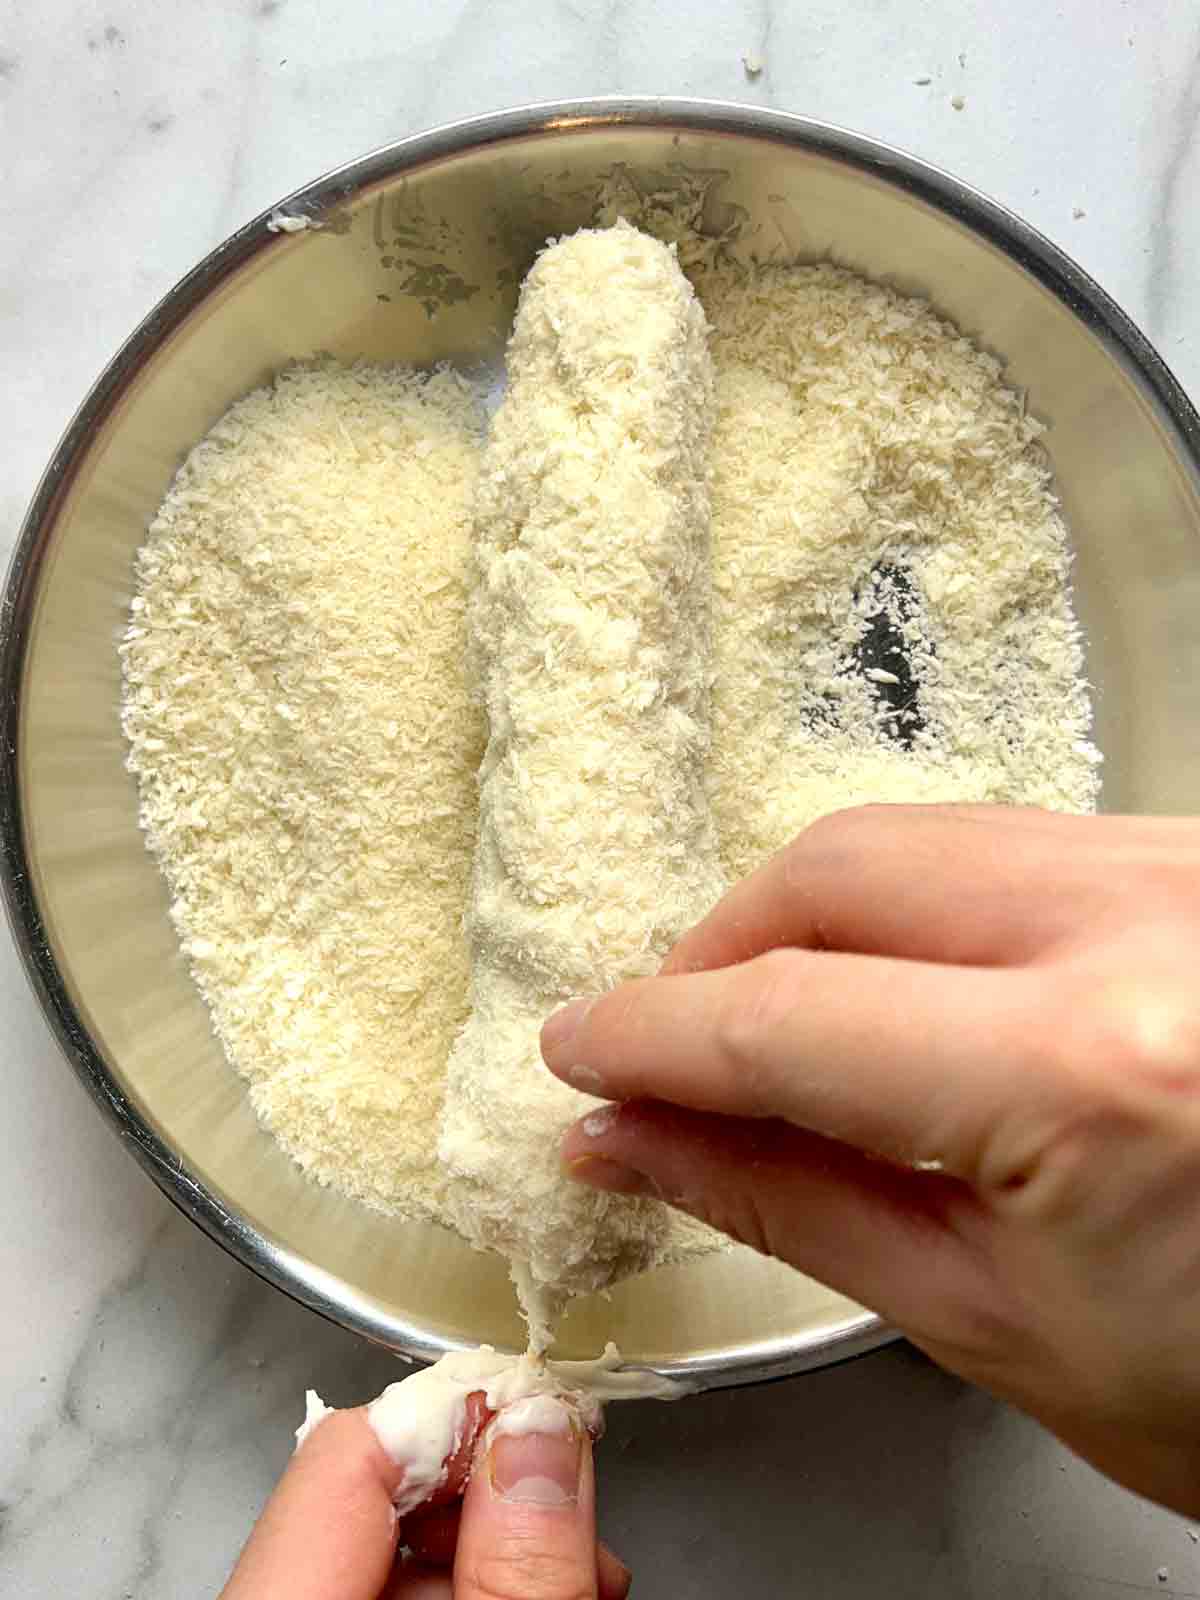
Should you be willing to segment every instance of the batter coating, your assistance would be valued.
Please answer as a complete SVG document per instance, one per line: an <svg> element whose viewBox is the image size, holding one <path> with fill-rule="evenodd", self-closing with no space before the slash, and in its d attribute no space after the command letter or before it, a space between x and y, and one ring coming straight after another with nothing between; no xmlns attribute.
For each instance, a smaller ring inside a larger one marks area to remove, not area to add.
<svg viewBox="0 0 1200 1600"><path fill-rule="evenodd" d="M562 1001L653 970L678 936L709 909L724 888L704 778L710 738L711 612L707 456L714 388L703 312L670 249L623 223L607 231L584 231L548 247L525 280L508 354L508 387L485 453L475 509L477 578L470 611L471 649L491 731L480 775L480 833L466 922L472 957L472 1012L451 1054L438 1155L454 1176L449 1204L454 1224L473 1244L509 1255L537 1348L549 1341L549 1321L568 1295L592 1291L681 1253L697 1234L657 1202L602 1195L571 1184L559 1175L558 1136L595 1101L554 1080L541 1064L537 1038L544 1018Z"/></svg>
<svg viewBox="0 0 1200 1600"><path fill-rule="evenodd" d="M385 1453L405 1471L393 1498L399 1515L409 1515L447 1487L450 1461L459 1456L464 1444L485 1446L497 1433L562 1432L574 1424L598 1438L603 1428L603 1405L612 1399L677 1399L689 1392L687 1384L644 1370L623 1367L619 1351L610 1343L599 1359L561 1362L497 1354L490 1346L446 1354L438 1362L391 1385L367 1407L367 1419ZM331 1411L314 1390L306 1391L306 1420L296 1432L297 1451ZM471 1417L467 1400L473 1393L483 1404Z"/></svg>

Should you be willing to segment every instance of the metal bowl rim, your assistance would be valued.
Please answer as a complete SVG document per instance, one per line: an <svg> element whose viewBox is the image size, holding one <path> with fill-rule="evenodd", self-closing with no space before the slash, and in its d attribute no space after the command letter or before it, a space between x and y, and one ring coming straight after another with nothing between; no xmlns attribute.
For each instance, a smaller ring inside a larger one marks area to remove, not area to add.
<svg viewBox="0 0 1200 1600"><path fill-rule="evenodd" d="M445 124L373 150L298 189L233 233L169 290L108 362L65 430L39 482L18 534L0 606L0 892L27 977L63 1053L110 1125L169 1200L251 1270L309 1308L411 1359L430 1360L461 1345L387 1315L329 1274L253 1227L190 1171L182 1154L165 1143L125 1093L84 1025L54 955L37 900L25 843L19 783L23 670L39 579L63 499L88 452L89 443L146 363L214 289L258 253L284 243L267 225L275 212L317 216L380 180L505 141L624 126L679 130L779 141L877 176L937 209L990 242L1050 291L1103 342L1112 358L1141 384L1200 475L1200 418L1158 352L1102 288L1063 251L1014 213L939 168L862 134L801 116L734 102L625 96L561 102L541 102ZM877 1315L863 1310L814 1336L772 1339L662 1365L657 1369L703 1388L752 1383L794 1374L864 1353L898 1337Z"/></svg>

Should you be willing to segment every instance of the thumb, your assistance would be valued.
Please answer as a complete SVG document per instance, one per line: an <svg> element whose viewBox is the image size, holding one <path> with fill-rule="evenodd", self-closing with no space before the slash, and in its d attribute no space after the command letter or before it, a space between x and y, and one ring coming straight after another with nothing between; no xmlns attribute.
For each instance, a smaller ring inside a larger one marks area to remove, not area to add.
<svg viewBox="0 0 1200 1600"><path fill-rule="evenodd" d="M464 1500L454 1572L454 1600L596 1600L598 1589L592 1443L576 1415L562 1403L544 1395L506 1407L493 1423Z"/></svg>
<svg viewBox="0 0 1200 1600"><path fill-rule="evenodd" d="M963 1183L940 1174L904 1168L777 1119L745 1119L695 1111L661 1102L643 1101L605 1106L585 1116L565 1134L561 1156L567 1176L605 1191L660 1198L760 1252L777 1257L908 1329L921 1327L933 1291L962 1298L975 1288L976 1265L954 1224L974 1204Z"/></svg>

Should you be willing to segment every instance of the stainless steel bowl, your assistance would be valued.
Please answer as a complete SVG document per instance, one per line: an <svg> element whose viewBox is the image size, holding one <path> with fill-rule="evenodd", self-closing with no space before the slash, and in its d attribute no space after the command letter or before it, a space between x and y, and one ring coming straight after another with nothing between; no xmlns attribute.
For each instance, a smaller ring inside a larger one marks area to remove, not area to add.
<svg viewBox="0 0 1200 1600"><path fill-rule="evenodd" d="M520 280L543 239L590 221L602 185L616 180L628 195L692 194L702 226L728 235L736 252L833 259L930 298L983 345L1003 354L1032 411L1051 424L1048 442L1076 545L1078 601L1087 629L1109 809L1192 811L1200 794L1200 544L1200 422L1160 358L1116 306L1065 256L1020 220L944 174L869 140L794 117L717 103L614 100L544 106L473 120L400 142L318 180L279 208L323 227L276 233L264 214L225 242L167 296L110 364L66 433L33 500L12 565L0 623L0 679L3 685L3 882L9 913L32 983L71 1064L122 1140L175 1203L248 1266L318 1311L400 1351L425 1358L464 1343L519 1344L522 1332L503 1268L436 1228L401 1227L307 1183L255 1123L239 1082L222 1060L176 947L163 884L142 843L118 722L118 640L130 596L131 557L184 452L234 400L290 360L327 350L342 358L490 362L500 353ZM580 1355L613 1337L631 1359L715 1386L797 1371L869 1348L889 1336L876 1318L775 1264L741 1253L647 1276L571 1310L563 1344Z"/></svg>

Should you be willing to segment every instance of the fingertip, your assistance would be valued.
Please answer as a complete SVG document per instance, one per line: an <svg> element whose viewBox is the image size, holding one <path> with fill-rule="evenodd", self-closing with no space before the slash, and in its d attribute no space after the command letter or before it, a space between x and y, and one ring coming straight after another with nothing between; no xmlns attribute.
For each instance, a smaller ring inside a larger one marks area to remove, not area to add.
<svg viewBox="0 0 1200 1600"><path fill-rule="evenodd" d="M453 1594L452 1580L448 1572L438 1567L431 1567L419 1562L407 1562L397 1567L377 1600L452 1600Z"/></svg>
<svg viewBox="0 0 1200 1600"><path fill-rule="evenodd" d="M597 1548L597 1584L599 1600L626 1600L631 1588L632 1574L629 1568L602 1542Z"/></svg>
<svg viewBox="0 0 1200 1600"><path fill-rule="evenodd" d="M681 1165L686 1166L697 1128L724 1128L726 1119L714 1119L665 1102L648 1099L623 1102L611 1109L611 1115L600 1117L593 1113L576 1121L563 1137L560 1158L564 1175L604 1192L655 1199L689 1210L678 1176Z"/></svg>
<svg viewBox="0 0 1200 1600"><path fill-rule="evenodd" d="M560 1150L560 1161L564 1176L602 1191L630 1196L662 1195L653 1179L623 1157L629 1146L627 1131L618 1127L622 1121L629 1122L637 1108L626 1105L611 1105L587 1114L570 1127L563 1138Z"/></svg>
<svg viewBox="0 0 1200 1600"><path fill-rule="evenodd" d="M573 1059L573 1046L595 1002L596 997L578 997L570 1001L550 1016L543 1025L540 1036L540 1046L544 1061L552 1070L556 1070L556 1065L569 1065Z"/></svg>
<svg viewBox="0 0 1200 1600"><path fill-rule="evenodd" d="M391 1566L398 1541L398 1524L392 1497L404 1471L386 1456L367 1419L365 1407L327 1414L297 1450L254 1529L224 1593L224 1600L256 1600L261 1594L286 1593L294 1600L320 1600L337 1591L344 1600L373 1600Z"/></svg>
<svg viewBox="0 0 1200 1600"><path fill-rule="evenodd" d="M329 1411L293 1455L293 1468L308 1477L321 1477L347 1491L382 1488L390 1498L402 1480L404 1468L393 1461L383 1449L370 1423L366 1406Z"/></svg>
<svg viewBox="0 0 1200 1600"><path fill-rule="evenodd" d="M553 1511L573 1509L579 1503L585 1460L590 1454L590 1439L572 1411L560 1403L541 1399L535 1402L518 1402L518 1406L532 1403L547 1409L547 1415L537 1419L538 1431L511 1430L497 1433L487 1448L486 1469L487 1484L493 1498L511 1506L528 1506Z"/></svg>
<svg viewBox="0 0 1200 1600"><path fill-rule="evenodd" d="M457 1590L467 1596L527 1593L539 1582L546 1594L596 1594L597 1562L591 1439L566 1407L561 1427L551 1417L539 1416L536 1431L497 1433L488 1441L488 1453L470 1479L464 1501L455 1568Z"/></svg>
<svg viewBox="0 0 1200 1600"><path fill-rule="evenodd" d="M431 1567L449 1567L453 1563L458 1537L462 1505L456 1500L453 1504L439 1506L405 1519L403 1530L403 1542L418 1562Z"/></svg>
<svg viewBox="0 0 1200 1600"><path fill-rule="evenodd" d="M454 1450L445 1463L445 1481L430 1497L430 1505L457 1502L473 1467L479 1437L492 1415L483 1392L475 1390L466 1397L462 1434Z"/></svg>
<svg viewBox="0 0 1200 1600"><path fill-rule="evenodd" d="M572 1180L602 1191L632 1197L641 1197L658 1194L657 1187L647 1175L621 1163L592 1152L573 1153L565 1149L562 1164L565 1175ZM572 1134L568 1132L567 1140L571 1140Z"/></svg>

